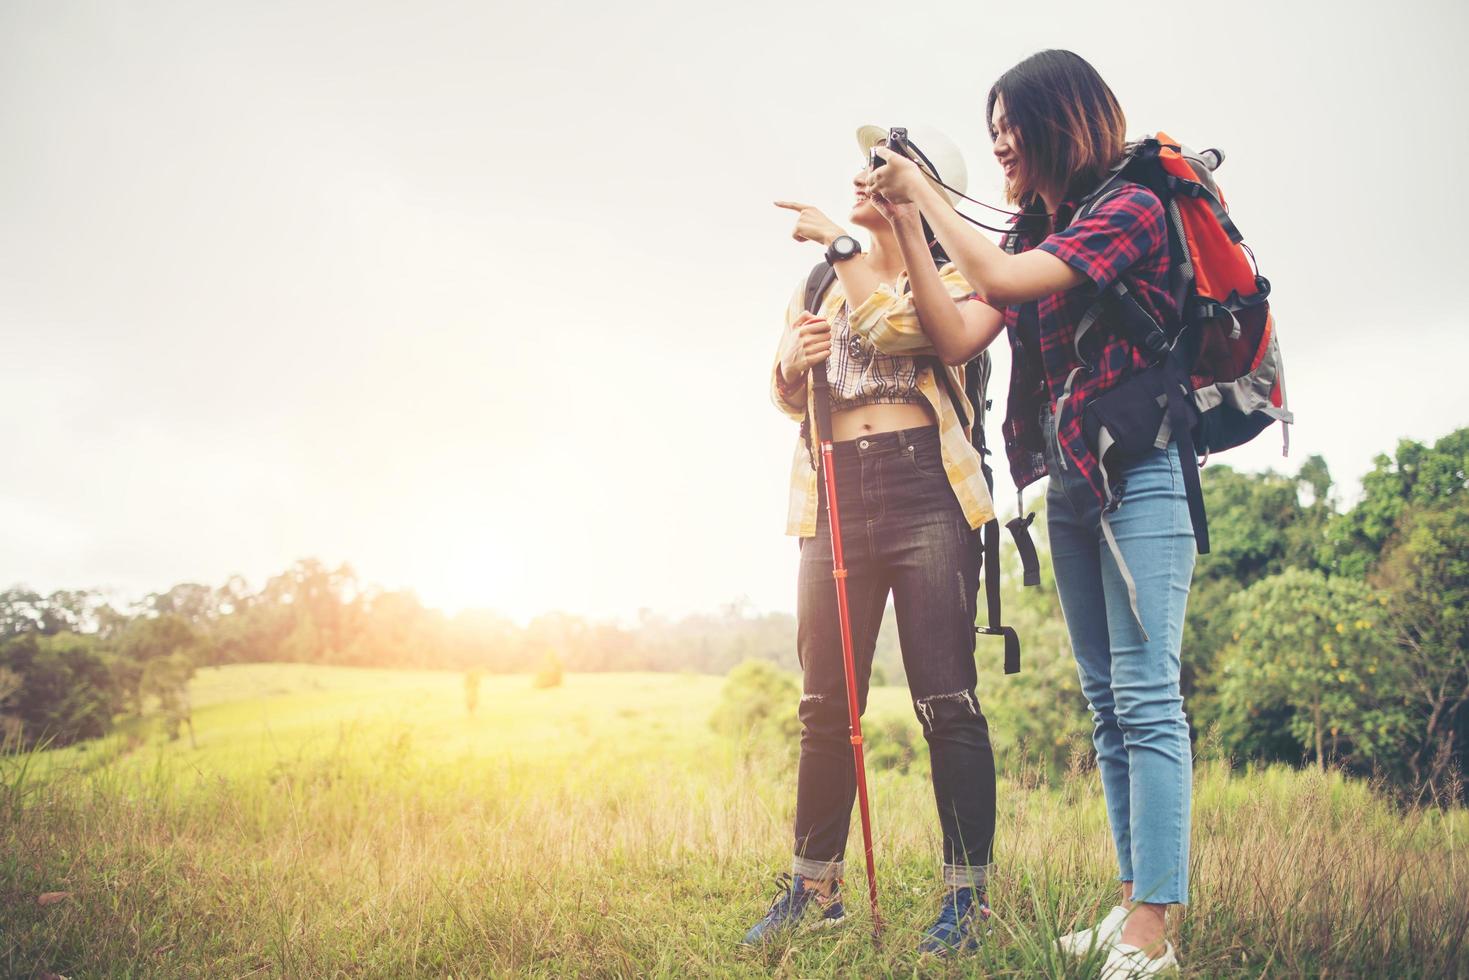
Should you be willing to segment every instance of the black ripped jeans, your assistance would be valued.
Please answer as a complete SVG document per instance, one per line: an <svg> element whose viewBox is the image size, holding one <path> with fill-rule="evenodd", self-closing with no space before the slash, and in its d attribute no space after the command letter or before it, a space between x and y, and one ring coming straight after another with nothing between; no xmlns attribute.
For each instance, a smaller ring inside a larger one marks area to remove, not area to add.
<svg viewBox="0 0 1469 980"><path fill-rule="evenodd" d="M878 434L834 445L834 456L859 704L865 710L875 643L890 591L893 595L904 665L916 712L929 747L933 782L943 840L944 881L952 885L984 885L995 825L995 769L987 724L976 697L975 622L979 572L978 532L970 529L944 471L936 426ZM803 540L798 589L798 650L804 676L799 715L803 726L799 766L793 871L814 879L840 877L856 791L828 515L823 488L816 537Z"/></svg>

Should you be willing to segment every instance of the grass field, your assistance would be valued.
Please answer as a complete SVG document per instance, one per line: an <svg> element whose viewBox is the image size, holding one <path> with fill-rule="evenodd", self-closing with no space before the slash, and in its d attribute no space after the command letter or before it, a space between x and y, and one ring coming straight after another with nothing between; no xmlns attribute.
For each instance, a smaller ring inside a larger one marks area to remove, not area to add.
<svg viewBox="0 0 1469 980"><path fill-rule="evenodd" d="M202 670L194 685L197 746L140 735L0 760L0 971L9 976L130 977L664 976L1095 975L1050 952L1055 935L1111 907L1115 872L1096 773L1079 771L1053 783L1033 773L1002 774L997 862L990 889L996 926L982 952L948 963L918 960L911 947L937 906L938 832L926 770L872 774L879 875L887 927L880 948L871 941L865 909L844 932L807 935L759 954L737 954L733 945L770 901L773 874L787 867L795 778L778 751L751 752L709 729L722 679L698 676L627 674L567 676L564 686L537 691L525 677L486 677L475 717L465 713L462 675L265 665ZM1469 976L1469 813L1394 810L1363 785L1330 773L1237 769L1209 761L1196 770L1192 906L1172 926L1187 976ZM913 719L905 690L875 689L869 716ZM855 898L864 888L858 859L847 887Z"/></svg>

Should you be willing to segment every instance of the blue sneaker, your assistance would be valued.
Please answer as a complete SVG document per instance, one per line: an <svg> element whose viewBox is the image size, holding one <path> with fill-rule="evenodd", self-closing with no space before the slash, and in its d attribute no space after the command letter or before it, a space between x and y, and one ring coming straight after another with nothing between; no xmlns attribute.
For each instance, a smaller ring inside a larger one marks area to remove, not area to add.
<svg viewBox="0 0 1469 980"><path fill-rule="evenodd" d="M777 877L777 893L765 916L749 930L741 942L741 946L756 947L772 941L794 929L814 902L821 914L807 927L812 930L828 928L844 922L845 916L839 892L841 882L834 883L831 896L825 899L813 888L807 888L805 876L783 873Z"/></svg>
<svg viewBox="0 0 1469 980"><path fill-rule="evenodd" d="M948 890L939 916L926 931L919 945L919 953L945 956L962 951L971 951L979 947L979 935L991 913L983 893L976 894L971 886Z"/></svg>

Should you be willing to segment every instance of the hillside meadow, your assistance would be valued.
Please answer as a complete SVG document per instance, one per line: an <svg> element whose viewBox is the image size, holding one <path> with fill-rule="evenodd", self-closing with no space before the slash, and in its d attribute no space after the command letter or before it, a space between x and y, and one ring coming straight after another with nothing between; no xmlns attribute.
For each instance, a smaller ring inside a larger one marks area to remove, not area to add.
<svg viewBox="0 0 1469 980"><path fill-rule="evenodd" d="M834 976L1094 976L1096 964L1064 962L1051 950L1055 935L1108 909L1116 891L1100 786L1082 757L1062 779L1034 771L1002 772L992 934L980 953L950 962L920 960L911 949L937 904L938 832L925 762L871 773L885 933L873 943L858 859L847 885L859 914L842 932L806 935L761 953L738 953L734 944L773 897L773 876L787 866L795 771L786 747L722 737L710 727L723 678L672 674L570 674L559 687L536 689L525 675L485 677L474 715L468 714L462 673L249 664L201 670L192 683L195 740L165 741L142 722L102 740L47 752L11 753L0 760L0 972L8 976L127 977ZM1462 810L1396 809L1364 783L1330 772L1241 767L1213 758L1196 766L1192 905L1172 926L1187 976L1469 976L1469 815ZM875 688L868 713L874 740L906 723L918 732L904 688Z"/></svg>

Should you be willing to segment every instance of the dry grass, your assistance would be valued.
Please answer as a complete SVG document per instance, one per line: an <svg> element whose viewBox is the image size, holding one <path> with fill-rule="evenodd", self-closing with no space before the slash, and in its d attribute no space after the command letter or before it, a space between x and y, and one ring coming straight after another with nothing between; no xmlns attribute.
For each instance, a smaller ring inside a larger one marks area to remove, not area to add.
<svg viewBox="0 0 1469 980"><path fill-rule="evenodd" d="M793 784L789 767L757 761L707 731L719 684L715 678L568 678L566 688L533 692L524 678L487 678L479 719L465 719L456 675L389 675L343 699L329 672L316 671L240 703L224 701L200 714L200 750L148 744L89 768L74 751L8 758L0 775L0 968L6 975L255 977L581 975L1086 975L1051 952L1054 936L1111 905L1114 869L1096 774L1077 770L1052 787L1034 774L1002 783L994 934L981 952L948 965L918 961L910 947L936 906L937 830L925 774L877 773L873 779L886 933L880 948L871 941L864 908L856 926L748 956L732 945L765 907L770 875L786 866ZM1234 771L1209 762L1196 772L1194 902L1175 923L1175 940L1191 976L1454 976L1469 972L1465 812L1396 811L1366 787L1331 772ZM907 710L900 694L874 698L874 712ZM848 884L854 899L864 890L859 870ZM69 892L43 907L40 894Z"/></svg>

